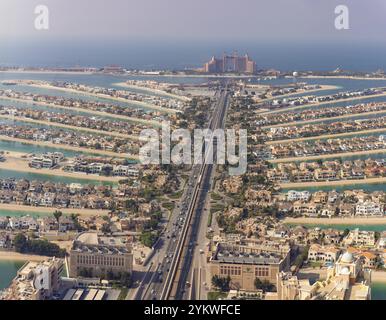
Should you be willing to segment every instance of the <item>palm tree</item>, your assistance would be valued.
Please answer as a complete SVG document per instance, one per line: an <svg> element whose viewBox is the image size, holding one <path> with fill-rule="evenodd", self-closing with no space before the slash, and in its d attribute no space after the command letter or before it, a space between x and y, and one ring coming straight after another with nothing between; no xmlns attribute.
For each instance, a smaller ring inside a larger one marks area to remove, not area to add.
<svg viewBox="0 0 386 320"><path fill-rule="evenodd" d="M62 215L62 212L58 210L55 210L53 214L53 215L56 219L59 225L59 220Z"/></svg>

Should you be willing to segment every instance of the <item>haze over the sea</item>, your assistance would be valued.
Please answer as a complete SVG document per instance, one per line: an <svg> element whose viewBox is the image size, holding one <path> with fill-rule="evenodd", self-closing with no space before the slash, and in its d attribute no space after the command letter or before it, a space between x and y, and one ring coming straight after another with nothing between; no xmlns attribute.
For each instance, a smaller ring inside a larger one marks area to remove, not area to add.
<svg viewBox="0 0 386 320"><path fill-rule="evenodd" d="M152 69L164 68L175 69L200 66L212 56L236 50L241 54L248 52L261 68L275 68L283 70L330 70L339 67L346 69L362 71L372 71L379 68L386 69L386 44L385 40L386 20L384 16L386 5L384 0L361 1L357 0L331 0L325 1L289 0L197 0L193 1L175 0L114 0L107 5L105 0L69 0L65 1L49 0L0 0L0 10L3 14L0 23L0 66L87 66L101 66L116 64L129 68ZM49 30L37 30L34 25L36 7L42 3L49 9ZM348 6L349 30L339 30L335 28L336 8L340 5Z"/></svg>
<svg viewBox="0 0 386 320"><path fill-rule="evenodd" d="M120 65L128 68L149 69L181 69L201 66L213 55L221 55L225 50L229 53L236 49L241 54L247 53L257 62L258 68L274 68L282 70L332 70L338 67L356 71L374 71L379 68L386 69L386 45L380 44L369 44L365 46L361 44L319 43L305 42L290 43L264 42L247 42L237 43L221 42L217 43L209 42L196 42L176 43L152 41L141 41L129 40L121 42L111 41L75 42L54 40L42 42L38 45L26 42L22 43L8 43L0 53L0 66L36 66L53 67L90 66L101 67L112 64Z"/></svg>

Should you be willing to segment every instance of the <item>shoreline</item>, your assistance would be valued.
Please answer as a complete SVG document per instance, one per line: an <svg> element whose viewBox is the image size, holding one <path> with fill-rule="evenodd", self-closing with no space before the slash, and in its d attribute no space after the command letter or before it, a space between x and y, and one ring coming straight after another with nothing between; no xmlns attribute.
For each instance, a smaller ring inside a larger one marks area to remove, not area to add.
<svg viewBox="0 0 386 320"><path fill-rule="evenodd" d="M321 76L310 75L306 76L300 76L299 79L303 78L318 79L341 79L360 80L381 80L386 81L386 78L372 77L367 77L359 76L361 77L351 76Z"/></svg>
<svg viewBox="0 0 386 320"><path fill-rule="evenodd" d="M147 109L155 110L166 113L173 113L182 112L177 110L173 109L166 108L150 104L145 102L127 99L118 97L114 97L104 94L92 93L68 88L56 87L51 85L45 84L37 84L32 80L23 80L22 82L18 83L23 85L30 86L41 89L56 90L83 95L87 96L100 98L109 100L122 102L126 103L130 105L130 104ZM32 81L33 83L28 83L28 81Z"/></svg>
<svg viewBox="0 0 386 320"><path fill-rule="evenodd" d="M105 135L110 136L132 140L140 140L139 136L132 135L128 135L121 133L113 131L106 131L100 130L84 127L79 127L56 122L52 122L45 120L38 120L26 117L21 117L8 115L4 115L0 114L0 119L14 120L17 121L43 125L44 126L50 126L67 129L77 131L81 131L99 135Z"/></svg>
<svg viewBox="0 0 386 320"><path fill-rule="evenodd" d="M59 177L72 178L82 180L86 180L102 182L109 182L118 183L123 177L117 177L103 176L88 174L90 175L67 172L57 168L55 169L44 169L46 168L39 169L35 169L28 166L28 159L22 159L17 153L9 152L5 154L5 161L0 163L0 169L13 171L26 173L46 175Z"/></svg>
<svg viewBox="0 0 386 320"><path fill-rule="evenodd" d="M68 215L73 213L78 214L82 216L99 215L107 215L109 212L109 210L95 209L90 209L84 208L80 209L74 208L67 208L49 207L37 206L39 207L23 205L15 204L10 204L0 203L0 210L15 211L19 211L40 214L52 214L56 210L60 210L64 214Z"/></svg>
<svg viewBox="0 0 386 320"><path fill-rule="evenodd" d="M289 97L297 95L303 96L309 93L313 93L322 91L333 90L341 89L342 88L341 86L331 85L319 85L322 87L318 89L308 90L304 90L300 92L291 93L280 95L260 100L256 100L256 103L261 103L277 99L286 98L284 97Z"/></svg>
<svg viewBox="0 0 386 320"><path fill-rule="evenodd" d="M371 95L355 97L346 98L333 101L320 102L291 107L285 107L285 108L268 111L266 111L259 113L264 115L269 114L279 113L289 111L307 108L311 108L316 107L323 105L334 104L344 102L355 101L360 100L377 98L386 96L386 92L384 92L385 93Z"/></svg>
<svg viewBox="0 0 386 320"><path fill-rule="evenodd" d="M44 147L48 147L53 148L65 150L78 152L84 154L95 154L112 157L137 160L139 156L127 154L122 154L110 151L98 150L94 149L90 149L79 147L61 144L55 144L51 142L43 141L36 141L18 138L11 137L0 135L0 141L4 141L17 142L25 144L35 145Z"/></svg>
<svg viewBox="0 0 386 320"><path fill-rule="evenodd" d="M0 261L8 260L9 261L35 261L40 262L53 257L46 256L43 256L31 254L24 254L13 251L4 251L0 250Z"/></svg>
<svg viewBox="0 0 386 320"><path fill-rule="evenodd" d="M47 107L52 108L66 110L71 111L71 110L79 112L88 114L97 115L104 117L114 118L130 122L147 124L155 126L159 126L158 122L154 120L143 119L121 115L115 114L94 110L87 109L76 107L68 107L55 104L51 103L47 103L42 101L35 101L26 99L6 97L4 96L0 96L0 100L8 100L18 102L26 103L34 105L38 105Z"/></svg>
<svg viewBox="0 0 386 320"><path fill-rule="evenodd" d="M386 216L382 217L366 217L368 218L360 217L356 218L350 217L345 217L323 218L309 218L305 217L299 218L293 218L287 217L282 220L283 224L314 225L381 225L386 224Z"/></svg>
<svg viewBox="0 0 386 320"><path fill-rule="evenodd" d="M278 124L262 126L261 128L264 129L287 126L294 126L307 124L311 123L315 123L328 121L333 120L338 120L348 118L361 117L370 116L368 115L386 114L386 110L381 110L377 111L373 111L361 113L351 114L346 114L344 115L325 118L321 118L306 120L295 121L291 122L287 122Z"/></svg>
<svg viewBox="0 0 386 320"><path fill-rule="evenodd" d="M301 188L314 187L337 186L344 186L348 185L365 184L377 184L386 183L386 177L378 177L376 178L357 179L349 180L326 181L318 182L299 182L283 183L279 184L281 188L286 188L284 189L293 188Z"/></svg>
<svg viewBox="0 0 386 320"><path fill-rule="evenodd" d="M386 149L377 149L377 150L355 151L351 152L347 152L330 154L320 155L311 156L291 157L287 158L271 159L267 162L274 163L297 162L302 161L308 161L312 160L325 159L338 158L354 156L358 155L375 154L381 154L386 153Z"/></svg>
<svg viewBox="0 0 386 320"><path fill-rule="evenodd" d="M386 284L386 271L373 270L371 274L371 282L373 283L377 283Z"/></svg>
<svg viewBox="0 0 386 320"><path fill-rule="evenodd" d="M324 139L332 139L349 136L355 135L359 135L377 133L385 132L386 128L379 128L375 129L372 129L364 130L349 132L333 134L326 134L315 136L306 137L289 139L280 140L268 141L264 144L268 145L281 144L295 142L308 141Z"/></svg>
<svg viewBox="0 0 386 320"><path fill-rule="evenodd" d="M187 97L178 95L177 94L169 93L160 89L158 89L143 87L135 85L130 85L124 82L120 82L116 83L113 83L113 85L119 86L125 88L132 89L136 89L150 92L151 93L155 93L166 96L183 101L190 101L191 99Z"/></svg>

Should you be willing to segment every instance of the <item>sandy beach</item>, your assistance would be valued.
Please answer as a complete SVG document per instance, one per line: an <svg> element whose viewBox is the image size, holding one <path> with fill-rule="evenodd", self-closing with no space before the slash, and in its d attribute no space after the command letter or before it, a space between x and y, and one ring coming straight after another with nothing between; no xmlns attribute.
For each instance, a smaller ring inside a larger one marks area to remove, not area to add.
<svg viewBox="0 0 386 320"><path fill-rule="evenodd" d="M77 75L90 75L95 74L95 72L89 71L61 71L41 70L2 70L0 73L4 73L21 74L58 74Z"/></svg>
<svg viewBox="0 0 386 320"><path fill-rule="evenodd" d="M28 254L24 254L12 251L1 251L0 249L0 260L20 261L43 261L50 258L51 257L36 255Z"/></svg>
<svg viewBox="0 0 386 320"><path fill-rule="evenodd" d="M317 89L309 90L300 90L299 92L284 94L282 95L272 96L269 98L259 100L261 99L256 99L256 103L260 103L283 98L292 96L297 95L306 95L309 93L313 93L323 91L332 90L336 90L341 88L341 87L333 85L321 85L321 88Z"/></svg>
<svg viewBox="0 0 386 320"><path fill-rule="evenodd" d="M377 225L375 224L381 225L386 224L386 217L360 217L352 218L354 217L324 218L309 218L305 217L299 218L292 218L288 217L283 220L283 223L290 224L295 224L304 225L308 224L315 225L356 225L354 224L361 225Z"/></svg>
<svg viewBox="0 0 386 320"><path fill-rule="evenodd" d="M278 127L292 126L309 124L311 123L328 121L333 120L339 120L348 118L361 117L365 117L371 115L385 114L386 110L379 110L381 111L376 111L360 113L352 114L346 114L344 115L325 118L319 118L307 120L290 122L264 126L260 127L263 129L266 129Z"/></svg>
<svg viewBox="0 0 386 320"><path fill-rule="evenodd" d="M300 78L321 79L342 79L359 80L381 80L386 81L386 78L372 77L364 77L346 76L320 76L311 75L307 76L302 76L298 78Z"/></svg>
<svg viewBox="0 0 386 320"><path fill-rule="evenodd" d="M117 137L126 139L135 140L139 140L139 136L133 135L129 135L117 132L111 131L106 131L100 130L84 127L79 127L71 125L68 125L60 123L33 119L25 117L20 117L8 115L0 115L0 119L5 119L31 123L56 127L73 130L86 132L101 135L105 135Z"/></svg>
<svg viewBox="0 0 386 320"><path fill-rule="evenodd" d="M334 101L330 101L314 103L307 104L298 106L281 108L274 110L263 112L260 114L269 114L278 113L295 110L306 108L315 107L323 105L352 101L382 97L386 96L386 92L383 93L365 96L353 97L342 99L341 99Z"/></svg>
<svg viewBox="0 0 386 320"><path fill-rule="evenodd" d="M86 216L87 215L107 215L109 211L108 210L92 209L87 209L67 208L45 207L39 207L23 205L14 204L10 204L0 203L0 210L15 211L21 211L33 213L38 213L52 214L56 210L60 210L64 214L77 214Z"/></svg>
<svg viewBox="0 0 386 320"><path fill-rule="evenodd" d="M328 154L311 156L293 157L276 159L268 160L268 162L273 163L294 162L314 160L321 159L327 159L344 157L348 157L360 155L375 154L381 154L386 153L386 149L379 149L377 150L370 150L362 151L348 152L340 153Z"/></svg>
<svg viewBox="0 0 386 320"><path fill-rule="evenodd" d="M268 141L264 144L268 145L281 144L286 143L297 142L314 140L327 139L334 139L342 137L350 136L355 135L362 135L376 133L386 132L386 128L376 128L378 129L373 129L357 131L349 132L334 134L328 134L309 137L308 137L289 139L270 141Z"/></svg>
<svg viewBox="0 0 386 320"><path fill-rule="evenodd" d="M373 283L376 282L386 283L386 271L373 270L371 274L371 280Z"/></svg>
<svg viewBox="0 0 386 320"><path fill-rule="evenodd" d="M8 152L6 155L6 161L0 163L0 169L9 170L28 173L50 175L50 176L69 177L67 178L81 179L94 181L117 182L123 178L115 177L102 176L90 174L67 172L57 168L53 169L46 169L44 168L40 169L36 169L29 167L27 159L23 159L18 153Z"/></svg>
<svg viewBox="0 0 386 320"><path fill-rule="evenodd" d="M32 80L24 80L20 83L33 87L43 89L53 90L57 90L72 93L77 93L75 94L90 96L104 99L116 101L123 102L134 105L144 108L151 109L166 113L174 113L178 112L178 110L167 108L162 107L151 104L145 102L133 100L129 100L124 98L117 97L113 97L109 95L104 94L92 93L78 90L74 89L58 87L50 85L34 84L28 83L28 81L34 81Z"/></svg>
<svg viewBox="0 0 386 320"><path fill-rule="evenodd" d="M360 184L371 184L386 183L386 177L380 177L378 178L368 178L364 179L346 180L333 181L313 182L308 182L286 183L281 183L280 186L282 188L298 188L305 187L303 188L312 187L337 186L351 185Z"/></svg>
<svg viewBox="0 0 386 320"><path fill-rule="evenodd" d="M90 149L79 147L61 144L55 144L50 142L44 141L36 141L18 138L11 137L0 135L0 140L6 141L17 142L27 144L54 148L66 150L73 151L81 153L98 154L99 155L112 157L123 158L134 159L134 160L138 159L138 155L133 155L102 150Z"/></svg>
<svg viewBox="0 0 386 320"><path fill-rule="evenodd" d="M114 85L130 89L147 91L151 93L159 94L161 95L168 96L168 97L183 101L188 101L192 100L188 97L183 96L175 94L170 93L159 89L150 88L134 85L130 85L124 82L120 82L118 83L114 83Z"/></svg>
<svg viewBox="0 0 386 320"><path fill-rule="evenodd" d="M156 126L160 126L159 121L138 118L104 112L82 108L74 107L68 107L55 104L51 103L48 103L40 101L35 101L26 99L12 98L8 97L0 96L0 100L7 100L26 103L34 105L46 106L46 107L59 109L71 111L76 111L96 115L103 117L107 117L136 123L142 123L147 125Z"/></svg>

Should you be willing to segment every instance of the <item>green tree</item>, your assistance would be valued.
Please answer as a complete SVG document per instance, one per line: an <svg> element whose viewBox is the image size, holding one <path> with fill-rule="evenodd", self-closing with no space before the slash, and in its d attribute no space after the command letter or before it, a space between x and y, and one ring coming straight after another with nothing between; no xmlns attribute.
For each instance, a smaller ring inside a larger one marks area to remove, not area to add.
<svg viewBox="0 0 386 320"><path fill-rule="evenodd" d="M274 289L274 285L269 282L268 280L263 280L262 282L259 278L255 278L254 284L256 289L261 290L263 290L263 292L272 291Z"/></svg>
<svg viewBox="0 0 386 320"><path fill-rule="evenodd" d="M151 248L157 239L157 235L154 233L150 231L144 231L140 236L140 242L144 245Z"/></svg>
<svg viewBox="0 0 386 320"><path fill-rule="evenodd" d="M226 277L222 277L215 275L212 278L212 285L218 289L224 292L227 291L229 291L230 283L231 279L229 275Z"/></svg>
<svg viewBox="0 0 386 320"><path fill-rule="evenodd" d="M23 233L18 233L15 237L13 242L16 251L22 253L26 251L27 249L27 239L24 235Z"/></svg>
<svg viewBox="0 0 386 320"><path fill-rule="evenodd" d="M62 216L62 212L58 210L55 210L53 214L53 215L57 221L59 225L59 223L60 217Z"/></svg>

